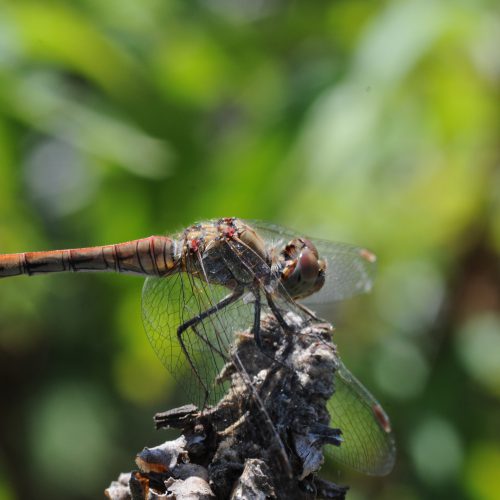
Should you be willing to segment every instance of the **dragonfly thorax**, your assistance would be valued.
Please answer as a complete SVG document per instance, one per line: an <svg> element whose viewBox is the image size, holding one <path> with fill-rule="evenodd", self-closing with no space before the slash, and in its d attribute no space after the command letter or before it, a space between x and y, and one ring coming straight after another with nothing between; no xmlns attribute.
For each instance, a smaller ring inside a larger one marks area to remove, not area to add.
<svg viewBox="0 0 500 500"><path fill-rule="evenodd" d="M293 299L305 298L321 289L325 281L326 260L320 259L316 248L312 242L304 238L295 238L288 243L280 254L280 259L282 263L281 280L285 289Z"/></svg>
<svg viewBox="0 0 500 500"><path fill-rule="evenodd" d="M191 274L209 283L222 285L229 288L243 288L254 283L256 279L265 282L269 281L270 271L270 264L264 241L250 226L239 219L233 218L223 218L212 224L202 224L191 226L181 235L182 257L182 270Z"/></svg>

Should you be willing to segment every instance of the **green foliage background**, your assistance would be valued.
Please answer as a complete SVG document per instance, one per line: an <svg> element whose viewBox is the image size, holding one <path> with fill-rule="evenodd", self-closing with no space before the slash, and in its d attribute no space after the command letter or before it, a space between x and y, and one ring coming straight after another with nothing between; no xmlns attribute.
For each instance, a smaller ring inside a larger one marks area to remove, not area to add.
<svg viewBox="0 0 500 500"><path fill-rule="evenodd" d="M326 464L323 476L351 486L350 500L440 498L495 499L500 497L500 193L499 150L500 15L497 1L353 0L304 2L280 0L99 0L48 1L0 0L0 252L12 252L111 243L177 230L199 219L234 215L283 223L309 235L366 245L379 255L379 276L373 293L322 312L337 324L336 340L343 360L384 405L394 424L400 454L394 472L386 478L369 478ZM140 320L141 279L108 275L61 275L0 281L0 499L40 498L99 498L112 477L133 467L134 454L145 444L154 445L166 437L153 431L152 413L173 406L179 392L147 343Z"/></svg>

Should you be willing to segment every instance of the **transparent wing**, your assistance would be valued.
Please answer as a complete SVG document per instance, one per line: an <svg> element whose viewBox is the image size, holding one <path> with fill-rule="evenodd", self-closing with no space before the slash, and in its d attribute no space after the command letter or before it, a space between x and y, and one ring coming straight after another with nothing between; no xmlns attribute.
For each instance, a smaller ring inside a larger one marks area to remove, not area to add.
<svg viewBox="0 0 500 500"><path fill-rule="evenodd" d="M366 474L377 475L384 475L389 473L394 466L396 450L389 419L380 405L364 386L354 377L341 361L335 376L335 392L327 406L331 417L330 426L341 429L343 441L339 447L327 446L326 451L334 460Z"/></svg>
<svg viewBox="0 0 500 500"><path fill-rule="evenodd" d="M372 289L376 268L376 256L366 249L358 246L308 237L317 248L320 258L325 259L327 263L326 278L324 286L316 293L302 300L305 304L325 303L343 300L359 294L366 293ZM259 221L248 221L259 233L265 240L271 249L275 249L279 252L290 240L301 235L294 231L280 226Z"/></svg>
<svg viewBox="0 0 500 500"><path fill-rule="evenodd" d="M313 239L312 241L315 245L321 258L325 259L327 263L326 278L324 286L316 293L305 299L304 303L322 303L343 300L359 294L366 293L372 289L376 270L376 256L364 248L344 243L335 242Z"/></svg>
<svg viewBox="0 0 500 500"><path fill-rule="evenodd" d="M177 381L181 383L187 401L198 403L199 406L217 401L224 392L224 386L216 384L215 380L228 358L229 348L233 341L234 332L252 326L254 305L247 297L243 297L192 325L181 336L186 349L185 354L179 341L177 333L178 327L212 308L231 293L227 288L207 283L188 273L179 272L167 278L148 278L145 283L142 295L142 313L144 326L151 345L160 360ZM205 401L205 391L208 391L208 400ZM193 366L188 361L188 356Z"/></svg>

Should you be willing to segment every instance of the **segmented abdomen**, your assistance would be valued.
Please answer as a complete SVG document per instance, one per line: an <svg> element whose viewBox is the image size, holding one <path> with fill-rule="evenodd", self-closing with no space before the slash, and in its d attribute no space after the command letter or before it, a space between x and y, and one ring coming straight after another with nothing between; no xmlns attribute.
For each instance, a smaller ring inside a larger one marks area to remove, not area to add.
<svg viewBox="0 0 500 500"><path fill-rule="evenodd" d="M30 275L42 273L63 272L115 272L144 275L163 276L176 269L179 265L179 258L177 254L177 242L170 238L162 236L152 236L147 238L111 245L82 248L0 255L0 278L26 274Z"/></svg>

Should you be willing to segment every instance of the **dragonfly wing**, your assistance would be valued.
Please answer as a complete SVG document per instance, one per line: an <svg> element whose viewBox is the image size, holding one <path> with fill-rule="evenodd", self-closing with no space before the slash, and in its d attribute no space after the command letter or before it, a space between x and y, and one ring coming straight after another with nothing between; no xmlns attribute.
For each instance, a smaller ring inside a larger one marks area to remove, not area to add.
<svg viewBox="0 0 500 500"><path fill-rule="evenodd" d="M312 241L316 247L321 258L326 260L327 264L325 284L318 292L305 299L305 303L315 304L344 300L353 296L369 292L372 288L376 271L376 258L374 254L364 248L344 243L313 239Z"/></svg>
<svg viewBox="0 0 500 500"><path fill-rule="evenodd" d="M143 322L149 341L160 360L173 376L185 389L186 397L200 405L204 403L205 389L209 391L209 403L216 401L224 391L224 387L216 385L215 380L228 358L235 331L246 329L252 325L254 304L243 297L203 319L184 331L182 337L188 355L196 372L193 377L192 369L180 344L177 333L179 326L210 309L231 293L227 288L207 283L187 273L178 272L171 276L162 278L151 277L146 280L142 295L142 312Z"/></svg>
<svg viewBox="0 0 500 500"><path fill-rule="evenodd" d="M312 237L308 237L317 248L320 258L326 260L327 266L325 283L319 291L301 301L307 304L313 304L333 302L343 300L370 291L373 285L376 268L376 256L365 248L349 244L324 240ZM271 248L278 252L292 239L302 235L294 231L277 225L258 221L247 222L255 228Z"/></svg>
<svg viewBox="0 0 500 500"><path fill-rule="evenodd" d="M389 473L394 466L396 450L394 439L391 429L389 419L380 405L364 386L359 382L339 360L340 364L335 374L335 392L328 404L328 409L331 417L330 426L341 429L343 441L339 447L328 446L326 449L333 459L358 471L372 475L384 475Z"/></svg>

